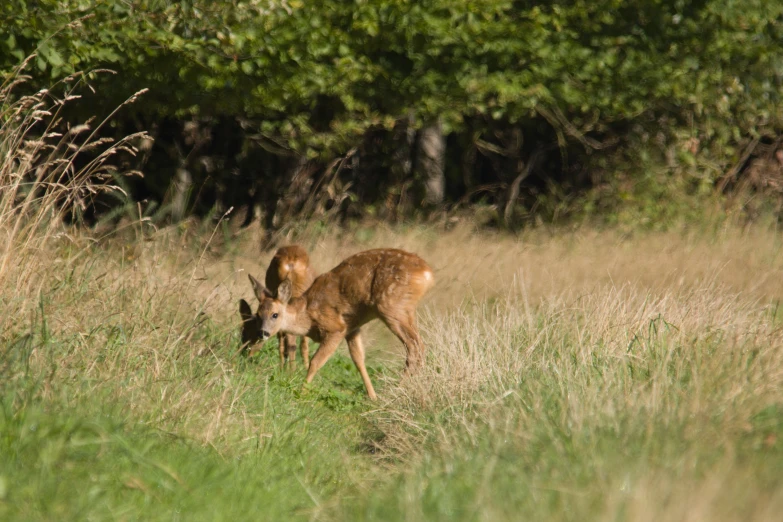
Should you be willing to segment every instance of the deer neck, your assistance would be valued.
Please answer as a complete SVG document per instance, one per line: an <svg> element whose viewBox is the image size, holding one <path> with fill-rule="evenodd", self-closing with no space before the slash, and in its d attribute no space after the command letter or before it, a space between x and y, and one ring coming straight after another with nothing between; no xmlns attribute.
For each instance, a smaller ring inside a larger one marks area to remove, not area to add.
<svg viewBox="0 0 783 522"><path fill-rule="evenodd" d="M312 326L312 321L307 313L306 300L301 297L291 299L291 300L286 306L285 322L282 329L286 332L296 335L303 336L307 335Z"/></svg>

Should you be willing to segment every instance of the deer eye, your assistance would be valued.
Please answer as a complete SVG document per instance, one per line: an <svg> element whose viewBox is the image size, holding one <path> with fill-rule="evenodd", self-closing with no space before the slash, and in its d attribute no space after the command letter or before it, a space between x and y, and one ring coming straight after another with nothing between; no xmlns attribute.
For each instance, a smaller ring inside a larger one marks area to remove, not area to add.
<svg viewBox="0 0 783 522"><path fill-rule="evenodd" d="M272 316L273 319L277 319L278 317L278 313L273 313Z"/></svg>

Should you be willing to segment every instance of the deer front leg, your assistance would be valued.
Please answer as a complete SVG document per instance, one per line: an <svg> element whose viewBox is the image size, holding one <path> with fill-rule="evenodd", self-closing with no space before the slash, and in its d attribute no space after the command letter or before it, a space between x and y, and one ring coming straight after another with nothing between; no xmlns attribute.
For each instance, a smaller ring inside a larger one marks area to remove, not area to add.
<svg viewBox="0 0 783 522"><path fill-rule="evenodd" d="M295 369L296 365L296 336L292 334L284 334L285 354L286 363L289 369Z"/></svg>
<svg viewBox="0 0 783 522"><path fill-rule="evenodd" d="M324 338L317 351L311 359L306 379L307 384L311 382L318 371L333 354L336 350L337 347L344 337L344 333L341 332L328 335Z"/></svg>
<svg viewBox="0 0 783 522"><path fill-rule="evenodd" d="M285 364L286 343L285 342L285 334L280 331L277 335L278 343L279 347L280 367L283 368Z"/></svg>

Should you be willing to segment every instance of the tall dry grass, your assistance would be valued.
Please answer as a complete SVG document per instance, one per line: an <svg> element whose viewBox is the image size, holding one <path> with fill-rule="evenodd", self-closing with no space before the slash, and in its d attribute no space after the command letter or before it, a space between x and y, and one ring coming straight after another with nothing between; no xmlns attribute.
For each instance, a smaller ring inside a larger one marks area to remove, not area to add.
<svg viewBox="0 0 783 522"><path fill-rule="evenodd" d="M17 296L31 295L42 282L40 261L46 259L48 248L53 239L69 240L69 230L63 226L63 218L68 215L78 222L78 217L100 192L123 190L109 181L117 171L111 160L120 153L135 155L134 142L146 137L145 132L133 134L116 141L100 136L100 131L122 107L134 102L143 91L134 94L104 119L91 118L77 125L66 125L63 120L63 112L81 98L80 92L89 87L86 73L74 74L47 88L27 95L29 77L23 73L36 55L32 55L7 77L0 87L0 238L0 289L14 289ZM92 71L91 74L109 74L111 71ZM129 175L140 173L124 172Z"/></svg>
<svg viewBox="0 0 783 522"><path fill-rule="evenodd" d="M625 238L609 232L488 240L477 235L465 236L456 254L456 237L445 237L428 246L441 286L420 318L429 363L415 377L399 380L394 375L385 382L382 407L370 417L382 435L381 457L405 464L405 471L394 487L392 498L368 490L371 505L396 502L410 520L427 520L445 506L493 520L516 519L519 508L543 518L570 519L568 512L612 520L775 520L783 501L782 484L769 476L780 451L778 415L783 401L783 331L779 306L783 290L778 233L773 230L726 228L711 236L671 233ZM547 490L560 508L548 513L534 500ZM435 502L423 492L441 490L445 498ZM462 496L448 491L464 488Z"/></svg>

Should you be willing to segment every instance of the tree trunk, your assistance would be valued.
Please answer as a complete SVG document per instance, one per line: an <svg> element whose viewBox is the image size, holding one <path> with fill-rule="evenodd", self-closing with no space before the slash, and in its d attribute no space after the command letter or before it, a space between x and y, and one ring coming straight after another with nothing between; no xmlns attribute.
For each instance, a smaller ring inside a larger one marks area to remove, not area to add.
<svg viewBox="0 0 783 522"><path fill-rule="evenodd" d="M180 222L186 215L188 201L192 186L192 176L190 172L186 167L184 160L176 172L173 186L174 192L172 200L172 217L174 222Z"/></svg>
<svg viewBox="0 0 783 522"><path fill-rule="evenodd" d="M319 169L316 162L307 160L305 156L298 156L286 162L288 166L283 181L282 194L277 203L274 221L274 228L279 229L297 217L302 206L308 198L313 182L313 175Z"/></svg>
<svg viewBox="0 0 783 522"><path fill-rule="evenodd" d="M476 166L477 150L473 142L470 142L465 148L462 157L461 165L464 188L464 193L467 194L471 192L475 184L474 173Z"/></svg>
<svg viewBox="0 0 783 522"><path fill-rule="evenodd" d="M407 190L412 180L414 167L413 162L416 143L416 133L413 115L409 115L398 122L393 131L393 141L394 145L393 158L393 163L391 168L393 184L387 196L386 206L390 219L396 222L409 213L411 204L407 197Z"/></svg>
<svg viewBox="0 0 783 522"><path fill-rule="evenodd" d="M445 157L446 141L442 131L440 119L433 124L420 129L418 136L417 165L417 172L423 181L424 187L424 196L423 201L424 205L439 206L443 203L445 195Z"/></svg>
<svg viewBox="0 0 783 522"><path fill-rule="evenodd" d="M414 126L413 116L409 115L398 123L395 127L394 132L394 136L395 148L393 154L394 163L392 169L397 181L403 181L408 180L413 171L413 148L415 143L416 133Z"/></svg>

